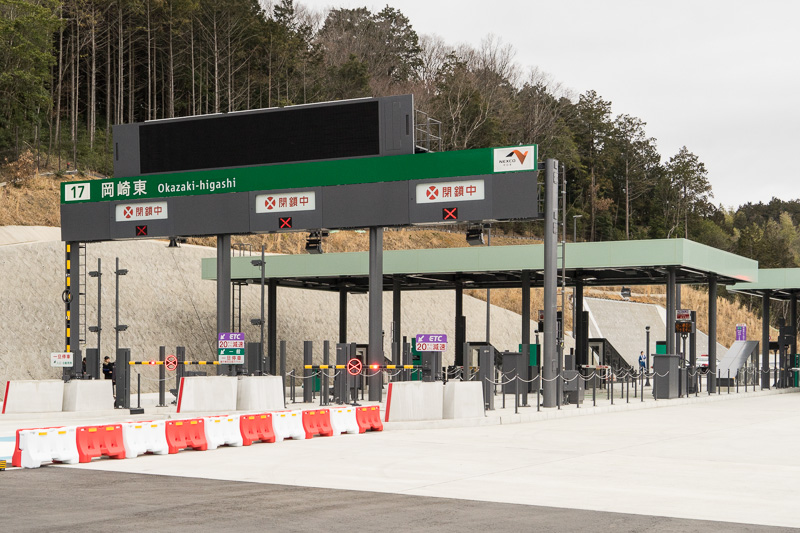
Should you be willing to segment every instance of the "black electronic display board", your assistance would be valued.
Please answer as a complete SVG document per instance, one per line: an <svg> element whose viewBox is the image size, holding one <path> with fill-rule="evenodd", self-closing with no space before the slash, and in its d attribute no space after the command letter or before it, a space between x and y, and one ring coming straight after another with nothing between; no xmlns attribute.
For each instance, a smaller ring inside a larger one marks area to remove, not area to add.
<svg viewBox="0 0 800 533"><path fill-rule="evenodd" d="M391 97L360 99L288 107L150 121L142 123L116 125L114 129L115 149L114 169L116 177L133 177L142 175L335 159L407 154L414 153L413 97L409 94Z"/></svg>

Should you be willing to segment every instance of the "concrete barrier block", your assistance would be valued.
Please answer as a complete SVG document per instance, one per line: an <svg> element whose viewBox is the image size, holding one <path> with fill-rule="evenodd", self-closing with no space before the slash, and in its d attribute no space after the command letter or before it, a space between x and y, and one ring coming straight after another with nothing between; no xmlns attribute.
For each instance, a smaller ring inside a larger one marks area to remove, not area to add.
<svg viewBox="0 0 800 533"><path fill-rule="evenodd" d="M450 381L444 385L443 408L443 419L476 418L485 416L485 412L483 394L481 383L475 382Z"/></svg>
<svg viewBox="0 0 800 533"><path fill-rule="evenodd" d="M386 411L385 422L429 420L441 420L443 416L443 384L439 382L394 382L389 384L387 395Z"/></svg>
<svg viewBox="0 0 800 533"><path fill-rule="evenodd" d="M243 376L239 378L237 390L236 409L240 411L264 411L281 410L285 408L283 389L283 382L281 376Z"/></svg>
<svg viewBox="0 0 800 533"><path fill-rule="evenodd" d="M75 412L76 411L87 411L110 410L114 410L114 400L111 380L73 380L64 384L63 391L63 411Z"/></svg>
<svg viewBox="0 0 800 533"><path fill-rule="evenodd" d="M64 392L64 382L60 380L13 380L7 382L2 407L2 414L23 413L56 412L62 411Z"/></svg>
<svg viewBox="0 0 800 533"><path fill-rule="evenodd" d="M238 378L230 376L194 376L182 378L178 399L177 413L192 412L206 412L235 411L237 407L237 396Z"/></svg>

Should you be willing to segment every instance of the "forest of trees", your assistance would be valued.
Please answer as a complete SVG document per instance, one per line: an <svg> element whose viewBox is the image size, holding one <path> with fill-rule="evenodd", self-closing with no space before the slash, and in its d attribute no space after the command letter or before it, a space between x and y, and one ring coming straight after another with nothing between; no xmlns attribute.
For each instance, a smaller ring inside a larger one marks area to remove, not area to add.
<svg viewBox="0 0 800 533"><path fill-rule="evenodd" d="M414 93L416 108L441 121L444 150L537 143L542 157L556 157L566 166L568 221L575 215L581 241L684 237L757 259L763 268L800 265L800 202L793 200L748 204L733 210L715 206L705 164L686 146L674 154L659 154L656 139L647 135L643 118L613 114L611 101L591 90L576 96L535 68L523 68L514 62L514 49L489 34L477 47L450 45L438 37L419 35L400 10L388 6L376 13L364 8L316 13L291 0L266 3L247 0L0 0L0 158L11 160L30 150L40 165L62 171L70 167L112 176L111 125L120 123L369 96Z"/></svg>

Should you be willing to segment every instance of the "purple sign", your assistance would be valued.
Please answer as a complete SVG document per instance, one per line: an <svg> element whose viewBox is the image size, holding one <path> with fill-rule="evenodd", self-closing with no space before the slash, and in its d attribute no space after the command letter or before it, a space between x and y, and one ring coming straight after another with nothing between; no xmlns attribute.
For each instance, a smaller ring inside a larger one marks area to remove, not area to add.
<svg viewBox="0 0 800 533"><path fill-rule="evenodd" d="M418 352L439 351L437 352L445 351L447 347L447 336L444 334L418 334L416 337L416 349Z"/></svg>
<svg viewBox="0 0 800 533"><path fill-rule="evenodd" d="M736 324L736 334L735 341L747 341L747 328L746 324Z"/></svg>
<svg viewBox="0 0 800 533"><path fill-rule="evenodd" d="M444 334L417 334L416 337L416 343L447 343L447 336Z"/></svg>
<svg viewBox="0 0 800 533"><path fill-rule="evenodd" d="M234 341L245 341L245 334L241 332L235 332L233 333L218 333L218 341L223 341L227 340Z"/></svg>

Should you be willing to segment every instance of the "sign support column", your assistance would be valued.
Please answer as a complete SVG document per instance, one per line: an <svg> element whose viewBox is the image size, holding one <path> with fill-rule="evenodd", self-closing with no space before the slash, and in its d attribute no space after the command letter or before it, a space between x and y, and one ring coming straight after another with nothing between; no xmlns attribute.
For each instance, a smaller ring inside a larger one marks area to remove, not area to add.
<svg viewBox="0 0 800 533"><path fill-rule="evenodd" d="M274 376L278 375L278 369L277 318L277 311L276 307L277 297L277 280L273 278L268 281L267 310L268 342L269 373Z"/></svg>
<svg viewBox="0 0 800 533"><path fill-rule="evenodd" d="M770 319L770 301L771 291L765 290L762 296L762 342L761 340L762 357L761 389L771 389L770 378L769 349L770 333L769 329Z"/></svg>
<svg viewBox="0 0 800 533"><path fill-rule="evenodd" d="M217 335L227 332L230 328L231 302L231 235L217 235L217 285L216 289L217 303ZM227 375L232 374L233 368L231 365L218 365L217 375Z"/></svg>
<svg viewBox="0 0 800 533"><path fill-rule="evenodd" d="M717 333L717 277L711 276L708 283L709 296L708 313L709 311L708 322L708 360L710 379L708 385L708 390L711 394L716 393L716 378L717 366L716 355Z"/></svg>
<svg viewBox="0 0 800 533"><path fill-rule="evenodd" d="M550 408L557 406L556 372L557 366L557 326L556 322L557 306L556 296L557 288L557 235L558 231L557 216L558 174L558 160L548 158L545 162L545 198L544 223L544 325L542 385L543 393L543 407Z"/></svg>
<svg viewBox="0 0 800 533"><path fill-rule="evenodd" d="M369 266L369 348L367 357L369 365L383 365L382 318L383 265L383 227L370 227ZM382 401L382 372L368 369L369 401Z"/></svg>
<svg viewBox="0 0 800 533"><path fill-rule="evenodd" d="M668 267L667 278L667 302L666 339L666 346L667 354L677 354L675 343L676 336L675 329L676 294L676 275L674 267Z"/></svg>

